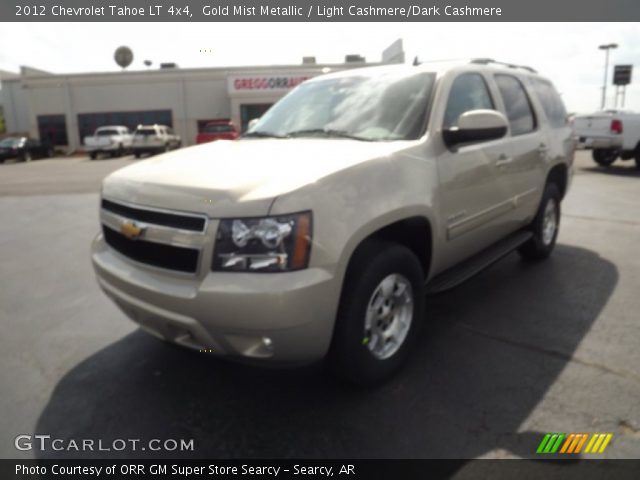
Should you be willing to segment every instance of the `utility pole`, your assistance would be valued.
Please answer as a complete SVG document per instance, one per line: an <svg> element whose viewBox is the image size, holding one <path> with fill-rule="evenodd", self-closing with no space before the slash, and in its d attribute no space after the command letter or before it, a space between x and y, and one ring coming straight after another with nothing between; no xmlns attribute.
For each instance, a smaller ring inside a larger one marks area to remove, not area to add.
<svg viewBox="0 0 640 480"><path fill-rule="evenodd" d="M609 52L611 49L615 49L619 46L614 43L609 44L604 44L599 46L598 48L605 51L605 58L604 81L602 91L601 110L605 110L606 97L607 79L609 59Z"/></svg>

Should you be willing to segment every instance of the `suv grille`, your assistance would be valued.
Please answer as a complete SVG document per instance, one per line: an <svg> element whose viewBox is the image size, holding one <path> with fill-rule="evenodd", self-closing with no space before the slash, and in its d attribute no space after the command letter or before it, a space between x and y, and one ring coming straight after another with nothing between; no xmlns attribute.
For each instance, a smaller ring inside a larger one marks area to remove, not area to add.
<svg viewBox="0 0 640 480"><path fill-rule="evenodd" d="M106 243L115 250L128 257L136 261L154 266L178 271L182 272L193 273L197 271L199 251L196 249L180 247L141 240L131 240L118 232L103 224L103 232Z"/></svg>
<svg viewBox="0 0 640 480"><path fill-rule="evenodd" d="M205 225L205 221L203 218L185 215L161 212L130 207L103 199L101 205L103 209L130 219L178 229L200 232L204 231Z"/></svg>

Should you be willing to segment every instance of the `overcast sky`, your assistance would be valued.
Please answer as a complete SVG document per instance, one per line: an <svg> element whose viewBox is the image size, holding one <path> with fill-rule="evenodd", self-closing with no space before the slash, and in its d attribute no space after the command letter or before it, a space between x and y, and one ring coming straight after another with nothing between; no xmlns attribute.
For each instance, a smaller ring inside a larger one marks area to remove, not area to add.
<svg viewBox="0 0 640 480"><path fill-rule="evenodd" d="M603 43L618 43L620 48L612 51L610 64L635 64L636 69L640 68L640 23L323 23L33 23L29 24L5 23L0 26L0 69L17 72L22 64L58 73L119 70L113 59L113 52L120 44L132 47L135 59L129 69L145 69L144 59L152 60L156 69L160 62L175 62L181 67L191 67L287 64L299 64L303 56L315 55L319 63L341 63L345 54L356 53L365 56L368 61L379 61L383 49L398 38L402 38L409 62L417 55L421 59L449 59L485 57L532 66L555 83L570 111L589 112L599 108L604 71L604 53L596 48ZM635 83L627 88L626 108L640 111L640 71L635 70ZM613 108L613 87L608 87L608 108Z"/></svg>

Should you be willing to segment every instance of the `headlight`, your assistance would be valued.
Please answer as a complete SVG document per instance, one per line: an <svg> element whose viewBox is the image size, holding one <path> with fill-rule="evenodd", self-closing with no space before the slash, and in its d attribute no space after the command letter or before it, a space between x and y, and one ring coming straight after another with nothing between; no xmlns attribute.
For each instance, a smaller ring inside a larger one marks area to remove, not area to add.
<svg viewBox="0 0 640 480"><path fill-rule="evenodd" d="M312 220L311 211L296 214L259 218L224 219L220 221L217 234L212 269L219 271L272 272L288 271L302 269L308 267L312 234Z"/></svg>

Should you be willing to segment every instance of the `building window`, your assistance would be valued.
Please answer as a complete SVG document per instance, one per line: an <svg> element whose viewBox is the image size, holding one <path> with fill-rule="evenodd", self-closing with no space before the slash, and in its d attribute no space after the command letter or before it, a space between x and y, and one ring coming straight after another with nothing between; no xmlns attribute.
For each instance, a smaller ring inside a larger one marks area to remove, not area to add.
<svg viewBox="0 0 640 480"><path fill-rule="evenodd" d="M81 143L85 137L93 135L94 131L99 127L112 125L125 126L134 131L138 125L151 125L155 124L173 127L172 114L172 110L151 110L149 111L117 112L85 113L78 115L78 125Z"/></svg>
<svg viewBox="0 0 640 480"><path fill-rule="evenodd" d="M38 115L37 119L40 142L46 143L45 142L55 146L68 145L68 140L65 116L61 114L54 115Z"/></svg>
<svg viewBox="0 0 640 480"><path fill-rule="evenodd" d="M251 120L260 118L273 104L244 104L240 106L241 120L241 130L244 134L248 128L248 125Z"/></svg>

